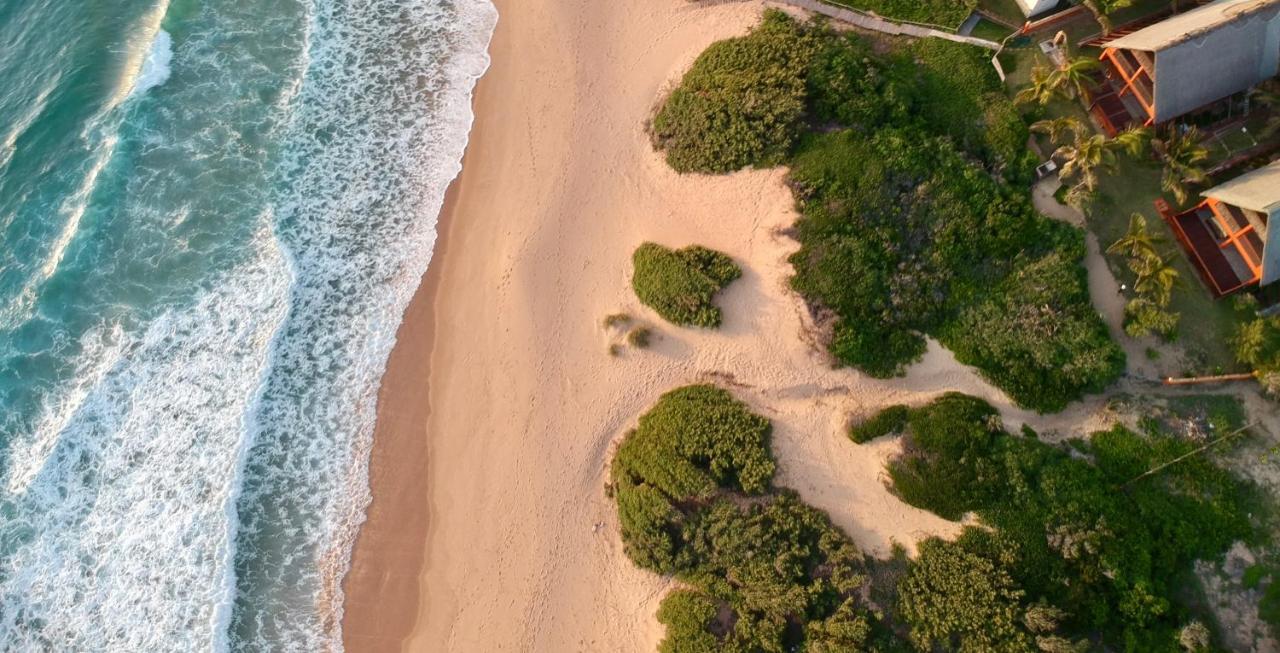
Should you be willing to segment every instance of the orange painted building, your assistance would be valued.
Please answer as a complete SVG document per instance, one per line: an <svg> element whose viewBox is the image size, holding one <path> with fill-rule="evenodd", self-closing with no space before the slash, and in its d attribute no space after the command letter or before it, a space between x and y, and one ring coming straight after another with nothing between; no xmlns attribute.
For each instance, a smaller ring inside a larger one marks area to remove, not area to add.
<svg viewBox="0 0 1280 653"><path fill-rule="evenodd" d="M1130 125L1151 125L1166 122L1245 90L1275 75L1280 67L1280 0L1217 0L1129 33L1114 34L1105 41L1102 55L1103 79L1092 100L1091 111L1111 134Z"/></svg>
<svg viewBox="0 0 1280 653"><path fill-rule="evenodd" d="M1280 279L1280 236L1269 240L1269 222L1280 218L1280 159L1268 165L1206 191L1202 202L1191 209L1175 215L1165 205L1160 212L1177 236L1179 241L1216 297L1220 297L1251 287L1268 285Z"/></svg>

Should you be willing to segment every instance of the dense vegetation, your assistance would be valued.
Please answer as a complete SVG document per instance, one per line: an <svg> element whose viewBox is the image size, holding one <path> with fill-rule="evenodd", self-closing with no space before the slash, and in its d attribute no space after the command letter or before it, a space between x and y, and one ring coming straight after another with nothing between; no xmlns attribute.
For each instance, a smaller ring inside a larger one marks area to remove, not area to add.
<svg viewBox="0 0 1280 653"><path fill-rule="evenodd" d="M752 413L726 391L709 385L681 387L664 395L620 445L612 465L612 491L617 502L623 538L628 556L643 568L675 576L690 587L667 595L657 616L668 630L659 650L665 653L714 651L773 652L805 651L822 652L865 650L875 637L874 620L862 602L861 591L867 584L862 553L821 512L802 504L794 494L771 486L775 466L768 447L769 421Z"/></svg>
<svg viewBox="0 0 1280 653"><path fill-rule="evenodd" d="M665 152L669 164L679 172L723 173L750 166L767 166L785 163L808 124L824 128L838 126L869 130L884 126L912 126L931 134L953 137L959 146L985 160L994 170L1007 171L1024 180L1036 162L1024 146L1030 132L1007 96L981 49L934 38L902 45L888 54L876 54L859 36L838 33L817 22L801 24L780 11L771 10L750 34L716 43L703 52L659 109L650 128L654 145Z"/></svg>
<svg viewBox="0 0 1280 653"><path fill-rule="evenodd" d="M732 281L741 276L741 269L725 254L700 246L691 246L677 251L652 243L644 243L633 254L634 273L632 279L633 288L640 301L654 310L665 319L675 324L718 328L722 318L721 310L712 302L715 294Z"/></svg>
<svg viewBox="0 0 1280 653"><path fill-rule="evenodd" d="M924 136L917 131L885 130L868 137L847 131L811 137L793 161L791 183L803 214L796 231L803 247L791 259L797 273L792 284L802 294L836 313L830 348L838 359L879 377L895 375L925 351L924 333L934 334L964 362L975 366L1019 403L1042 411L1057 410L1084 392L1100 390L1123 370L1123 353L1114 344L1088 298L1085 271L1079 264L1085 250L1079 230L1037 215L1023 195L999 183L965 159L946 139Z"/></svg>
<svg viewBox="0 0 1280 653"><path fill-rule="evenodd" d="M891 489L908 503L953 520L973 512L979 520L953 541L931 538L921 543L916 560L870 561L820 512L803 504L793 492L771 486L775 465L769 450L770 424L722 389L699 384L667 392L620 444L611 469L611 491L617 503L625 551L640 567L679 578L684 587L666 596L657 613L667 632L659 651L812 652L858 651L1061 652L1100 650L1140 653L1210 650L1191 563L1219 558L1236 539L1258 544L1268 517L1250 487L1199 454L1162 467L1198 447L1152 418L1140 433L1121 427L1093 434L1089 442L1074 441L1070 450L1004 432L995 409L977 398L951 393L915 410L897 405L868 422L874 431L905 433L903 453L888 464Z"/></svg>
<svg viewBox="0 0 1280 653"><path fill-rule="evenodd" d="M888 465L893 490L907 502L953 520L973 511L983 526L967 528L956 542L929 540L899 588L899 617L910 627L912 639L926 649L935 644L950 650L1024 651L1032 641L1042 650L1088 650L1090 639L1114 651L1179 651L1178 636L1193 619L1186 604L1193 560L1218 558L1236 539L1253 539L1251 489L1202 456L1192 456L1149 476L1145 473L1192 450L1198 445L1155 429L1141 435L1122 427L1094 434L1088 443L1077 443L1075 454L1032 439L1010 435L1000 427L998 414L981 400L953 393L908 414L904 453Z"/></svg>
<svg viewBox="0 0 1280 653"><path fill-rule="evenodd" d="M829 347L837 359L880 378L899 374L925 351L925 334L932 335L1024 406L1043 411L1057 410L1082 394L1102 389L1123 371L1124 359L1089 300L1082 260L1085 248L1079 230L1037 215L1021 185L1028 180L1034 157L1025 147L1029 131L979 49L932 38L901 46L886 54L877 54L858 36L837 33L818 23L801 24L779 12L767 12L762 25L745 37L719 43L701 57L655 118L655 141L676 169L719 172L786 160L791 168L790 183L802 215L795 232L803 247L793 258L795 288L818 308L835 314ZM751 130L733 126L750 117L735 112L772 116Z"/></svg>

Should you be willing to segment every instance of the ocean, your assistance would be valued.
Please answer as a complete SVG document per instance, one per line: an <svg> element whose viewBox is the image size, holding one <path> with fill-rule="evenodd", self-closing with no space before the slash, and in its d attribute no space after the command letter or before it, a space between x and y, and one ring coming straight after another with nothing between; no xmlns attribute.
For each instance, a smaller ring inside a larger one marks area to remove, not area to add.
<svg viewBox="0 0 1280 653"><path fill-rule="evenodd" d="M107 4L58 0L0 0L0 651L312 651L340 649L341 578L368 499L367 469L378 386L401 316L430 260L437 216L447 184L457 174L471 121L470 90L489 62L485 51L498 16L487 0L116 0Z"/></svg>

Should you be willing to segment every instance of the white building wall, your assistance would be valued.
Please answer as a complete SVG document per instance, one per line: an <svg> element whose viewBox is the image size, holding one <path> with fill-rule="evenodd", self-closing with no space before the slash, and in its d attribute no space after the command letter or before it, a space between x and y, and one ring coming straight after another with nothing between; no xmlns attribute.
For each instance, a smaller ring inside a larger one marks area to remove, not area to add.
<svg viewBox="0 0 1280 653"><path fill-rule="evenodd" d="M1049 10L1057 4L1058 0L1016 0L1025 15L1030 18Z"/></svg>

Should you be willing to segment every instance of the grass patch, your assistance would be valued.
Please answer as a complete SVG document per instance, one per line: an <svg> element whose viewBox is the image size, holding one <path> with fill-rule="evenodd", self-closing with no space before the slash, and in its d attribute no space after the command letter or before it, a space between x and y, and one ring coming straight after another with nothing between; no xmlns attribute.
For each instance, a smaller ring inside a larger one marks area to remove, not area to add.
<svg viewBox="0 0 1280 653"><path fill-rule="evenodd" d="M998 17L1012 24L1020 25L1026 22L1027 18L1020 7L1015 0L979 0L978 4L978 8L988 13Z"/></svg>
<svg viewBox="0 0 1280 653"><path fill-rule="evenodd" d="M1186 375L1211 374L1245 371L1236 361L1228 341L1239 325L1251 317L1252 311L1239 309L1230 301L1214 301L1185 252L1177 244L1176 237L1168 225L1155 214L1154 201L1162 196L1159 185L1161 172L1159 165L1148 160L1130 160L1115 174L1102 176L1099 186L1099 199L1085 210L1089 228L1098 238L1104 250L1125 234L1128 216L1135 212L1148 216L1152 231L1162 239L1162 252L1178 271L1180 282L1173 291L1168 311L1195 318L1180 320L1174 339L1187 354ZM1122 254L1104 254L1108 266L1119 281L1132 289L1134 280Z"/></svg>
<svg viewBox="0 0 1280 653"><path fill-rule="evenodd" d="M989 20L983 19L976 24L970 35L974 37L1000 43L1007 37L1014 32L1014 30Z"/></svg>
<svg viewBox="0 0 1280 653"><path fill-rule="evenodd" d="M1072 643L1090 637L1105 650L1170 651L1180 629L1196 615L1179 601L1179 588L1189 578L1194 560L1219 558L1235 540L1257 541L1264 532L1249 518L1256 491L1204 457L1193 456L1144 478L1143 473L1193 450L1199 443L1154 433L1140 434L1121 427L1093 434L1080 457L1041 442L1005 433L993 408L976 398L951 394L910 413L903 454L888 465L894 491L910 504L952 518L975 511L984 527L967 527L957 542L932 541L951 559L964 560L936 571L917 566L912 573L931 577L915 600L933 607L932 612L907 611L906 621L929 642L971 642L983 650L1025 650L1024 643L1047 637L1027 618L1035 605L1049 610L1057 635ZM984 569L984 582L967 576L971 569ZM988 599L975 606L972 596L977 590ZM1007 618L1009 610L1023 615L1016 623Z"/></svg>
<svg viewBox="0 0 1280 653"><path fill-rule="evenodd" d="M714 328L720 325L722 318L721 309L712 303L714 296L729 283L741 276L741 269L725 254L699 246L691 246L677 251L652 243L644 243L633 254L634 272L631 285L640 301L674 324Z"/></svg>

